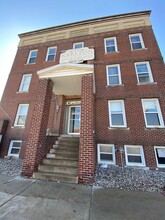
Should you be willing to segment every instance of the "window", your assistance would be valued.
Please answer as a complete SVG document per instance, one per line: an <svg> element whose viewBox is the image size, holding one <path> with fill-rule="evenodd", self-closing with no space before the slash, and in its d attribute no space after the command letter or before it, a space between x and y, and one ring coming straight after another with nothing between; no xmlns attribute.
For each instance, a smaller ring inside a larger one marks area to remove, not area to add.
<svg viewBox="0 0 165 220"><path fill-rule="evenodd" d="M110 127L125 127L127 126L126 123L125 110L124 105L124 101L122 100L118 100L116 101L110 101L108 102L109 106L109 113Z"/></svg>
<svg viewBox="0 0 165 220"><path fill-rule="evenodd" d="M114 38L110 38L104 39L105 51L105 53L112 53L117 52L118 48L117 50L117 46L116 37L112 37Z"/></svg>
<svg viewBox="0 0 165 220"><path fill-rule="evenodd" d="M124 145L125 151L126 165L139 166L145 166L145 162L144 157L143 147L141 146L136 146L126 145L125 147Z"/></svg>
<svg viewBox="0 0 165 220"><path fill-rule="evenodd" d="M99 144L97 145L98 153L98 163L103 163L114 164L116 163L115 156L115 152L114 145L103 144Z"/></svg>
<svg viewBox="0 0 165 220"><path fill-rule="evenodd" d="M142 102L143 110L146 126L147 127L164 127L164 124L160 108L159 104L158 99L143 99Z"/></svg>
<svg viewBox="0 0 165 220"><path fill-rule="evenodd" d="M156 146L154 147L156 159L157 165L157 167L163 167L161 168L165 167L165 146Z"/></svg>
<svg viewBox="0 0 165 220"><path fill-rule="evenodd" d="M19 92L28 92L30 84L31 78L31 74L27 74L29 75L23 75L21 83L19 90Z"/></svg>
<svg viewBox="0 0 165 220"><path fill-rule="evenodd" d="M26 118L27 117L28 109L29 105L27 104L20 104L18 108L18 109L15 121L14 126L25 126Z"/></svg>
<svg viewBox="0 0 165 220"><path fill-rule="evenodd" d="M56 52L57 48L55 47L49 47L47 51L46 60L47 61L54 61L55 60Z"/></svg>
<svg viewBox="0 0 165 220"><path fill-rule="evenodd" d="M115 65L111 65L107 66L107 84L110 85L117 85L121 84L121 79L120 68L119 64Z"/></svg>
<svg viewBox="0 0 165 220"><path fill-rule="evenodd" d="M84 47L84 42L77 42L79 43L74 43L73 45L73 49L79 49Z"/></svg>
<svg viewBox="0 0 165 220"><path fill-rule="evenodd" d="M31 50L29 54L28 60L27 63L30 64L34 64L36 61L38 50Z"/></svg>
<svg viewBox="0 0 165 220"><path fill-rule="evenodd" d="M141 34L133 34L129 36L130 38L130 42L132 50L136 50L145 48L143 41L142 36Z"/></svg>
<svg viewBox="0 0 165 220"><path fill-rule="evenodd" d="M144 83L153 82L153 80L151 70L149 63L150 62L138 62L140 63L135 63L136 72L138 81L138 83Z"/></svg>
<svg viewBox="0 0 165 220"><path fill-rule="evenodd" d="M18 140L11 140L8 152L8 156L12 155L13 156L17 156L18 157L20 152L22 141Z"/></svg>

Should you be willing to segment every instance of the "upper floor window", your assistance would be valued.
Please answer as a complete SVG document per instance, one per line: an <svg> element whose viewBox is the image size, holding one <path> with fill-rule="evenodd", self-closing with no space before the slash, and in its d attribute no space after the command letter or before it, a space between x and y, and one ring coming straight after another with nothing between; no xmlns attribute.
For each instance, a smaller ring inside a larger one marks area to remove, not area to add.
<svg viewBox="0 0 165 220"><path fill-rule="evenodd" d="M140 49L145 48L142 36L139 32L139 34L135 34L129 35L131 46L132 50L136 50Z"/></svg>
<svg viewBox="0 0 165 220"><path fill-rule="evenodd" d="M123 100L114 100L112 101L108 101L109 109L109 113L110 127L125 127L127 126L126 121L125 111L124 102Z"/></svg>
<svg viewBox="0 0 165 220"><path fill-rule="evenodd" d="M121 83L121 79L120 68L119 64L115 64L117 65L111 65L107 66L107 84L110 85L120 85Z"/></svg>
<svg viewBox="0 0 165 220"><path fill-rule="evenodd" d="M47 61L54 61L55 60L57 48L55 47L49 47L47 51L46 60Z"/></svg>
<svg viewBox="0 0 165 220"><path fill-rule="evenodd" d="M164 127L164 123L161 112L159 104L158 99L143 99L142 102L143 110L146 126L147 127Z"/></svg>
<svg viewBox="0 0 165 220"><path fill-rule="evenodd" d="M111 37L113 38L108 38L104 39L105 51L105 53L113 53L118 51L117 46L117 44L116 37Z"/></svg>
<svg viewBox="0 0 165 220"><path fill-rule="evenodd" d="M29 54L27 62L28 64L32 64L36 63L36 61L38 50L31 50L29 53Z"/></svg>
<svg viewBox="0 0 165 220"><path fill-rule="evenodd" d="M18 157L19 155L22 143L22 141L18 140L11 140L8 152L8 156L10 156L10 155Z"/></svg>
<svg viewBox="0 0 165 220"><path fill-rule="evenodd" d="M29 89L31 78L32 75L30 74L26 74L28 75L23 75L21 83L19 90L19 92L28 92L29 90Z"/></svg>
<svg viewBox="0 0 165 220"><path fill-rule="evenodd" d="M18 107L17 114L15 120L14 126L25 126L26 119L28 111L29 104L20 104Z"/></svg>
<svg viewBox="0 0 165 220"><path fill-rule="evenodd" d="M151 69L149 63L150 62L137 62L139 63L135 63L136 72L138 81L138 83L144 83L153 82L153 79Z"/></svg>
<svg viewBox="0 0 165 220"><path fill-rule="evenodd" d="M84 47L84 42L77 42L79 43L74 43L73 45L73 49L79 49Z"/></svg>

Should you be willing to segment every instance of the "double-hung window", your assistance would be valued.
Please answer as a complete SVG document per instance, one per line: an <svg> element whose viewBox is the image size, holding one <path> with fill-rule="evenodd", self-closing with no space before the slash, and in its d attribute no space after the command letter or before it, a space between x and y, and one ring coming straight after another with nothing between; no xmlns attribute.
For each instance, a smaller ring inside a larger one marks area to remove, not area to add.
<svg viewBox="0 0 165 220"><path fill-rule="evenodd" d="M78 42L73 44L73 49L79 49L84 47L84 42Z"/></svg>
<svg viewBox="0 0 165 220"><path fill-rule="evenodd" d="M139 34L135 34L129 35L131 47L132 50L136 50L145 48L142 36L139 32Z"/></svg>
<svg viewBox="0 0 165 220"><path fill-rule="evenodd" d="M121 79L120 68L119 64L115 65L109 65L106 67L107 73L107 84L111 86L116 85L120 85L121 83Z"/></svg>
<svg viewBox="0 0 165 220"><path fill-rule="evenodd" d="M38 55L38 50L31 50L29 53L28 59L27 62L28 64L32 64L36 63L37 53Z"/></svg>
<svg viewBox="0 0 165 220"><path fill-rule="evenodd" d="M139 166L145 166L145 162L143 148L142 146L130 145L126 145L125 147L124 145L125 151L126 165Z"/></svg>
<svg viewBox="0 0 165 220"><path fill-rule="evenodd" d="M138 83L148 83L153 82L153 79L150 66L149 63L150 62L137 62L139 63L135 63L135 67L138 81Z"/></svg>
<svg viewBox="0 0 165 220"><path fill-rule="evenodd" d="M113 38L108 38L104 39L105 53L113 53L118 51L117 46L117 44L116 37L111 37Z"/></svg>
<svg viewBox="0 0 165 220"><path fill-rule="evenodd" d="M22 141L18 140L11 140L8 152L8 156L14 156L18 157L19 155L22 143Z"/></svg>
<svg viewBox="0 0 165 220"><path fill-rule="evenodd" d="M142 102L143 110L146 126L147 127L164 127L164 123L161 112L158 99L143 99Z"/></svg>
<svg viewBox="0 0 165 220"><path fill-rule="evenodd" d="M125 112L124 101L122 100L114 100L116 101L112 100L114 101L108 101L109 111L109 115L110 127L127 127L126 120Z"/></svg>
<svg viewBox="0 0 165 220"><path fill-rule="evenodd" d="M28 92L29 90L29 89L31 78L32 75L30 74L25 74L27 75L23 75L21 83L19 90L19 92Z"/></svg>
<svg viewBox="0 0 165 220"><path fill-rule="evenodd" d="M14 126L25 126L26 119L28 111L29 104L20 104L18 107L17 114L15 120Z"/></svg>
<svg viewBox="0 0 165 220"><path fill-rule="evenodd" d="M116 163L115 156L115 152L114 145L106 144L99 144L97 145L98 159L98 163L116 164L114 163Z"/></svg>
<svg viewBox="0 0 165 220"><path fill-rule="evenodd" d="M49 47L47 51L46 60L47 61L54 61L55 60L57 48L55 47Z"/></svg>

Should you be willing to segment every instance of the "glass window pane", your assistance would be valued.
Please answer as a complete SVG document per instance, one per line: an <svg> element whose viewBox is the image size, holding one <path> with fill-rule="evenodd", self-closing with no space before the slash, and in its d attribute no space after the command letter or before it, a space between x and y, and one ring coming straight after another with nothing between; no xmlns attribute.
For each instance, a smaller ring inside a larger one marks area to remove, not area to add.
<svg viewBox="0 0 165 220"><path fill-rule="evenodd" d="M160 125L159 117L157 113L149 113L147 114L146 112L146 115L147 125L153 126L156 125L154 126L159 125Z"/></svg>
<svg viewBox="0 0 165 220"><path fill-rule="evenodd" d="M112 47L107 47L107 52L115 52L116 50L115 51L115 46L110 46Z"/></svg>
<svg viewBox="0 0 165 220"><path fill-rule="evenodd" d="M107 146L101 145L100 148L100 152L105 152L112 153L112 146Z"/></svg>
<svg viewBox="0 0 165 220"><path fill-rule="evenodd" d="M20 125L25 125L26 117L26 115L21 115L18 117L18 121L17 124Z"/></svg>
<svg viewBox="0 0 165 220"><path fill-rule="evenodd" d="M19 148L20 148L21 144L21 142L13 142L12 147Z"/></svg>
<svg viewBox="0 0 165 220"><path fill-rule="evenodd" d="M55 48L50 48L49 50L49 54L55 54Z"/></svg>
<svg viewBox="0 0 165 220"><path fill-rule="evenodd" d="M32 58L30 58L29 63L35 63L36 59L36 57Z"/></svg>
<svg viewBox="0 0 165 220"><path fill-rule="evenodd" d="M28 91L29 87L29 84L25 84L22 86L22 90L20 91L26 92L24 91Z"/></svg>
<svg viewBox="0 0 165 220"><path fill-rule="evenodd" d="M141 43L133 43L132 45L133 49L141 49L142 47Z"/></svg>
<svg viewBox="0 0 165 220"><path fill-rule="evenodd" d="M19 154L20 149L14 148L12 148L11 153L12 154Z"/></svg>
<svg viewBox="0 0 165 220"><path fill-rule="evenodd" d="M140 84L141 83L150 82L150 79L148 74L144 74L142 75L138 75L139 79Z"/></svg>
<svg viewBox="0 0 165 220"><path fill-rule="evenodd" d="M108 67L108 75L117 75L118 74L118 70L117 66L115 67Z"/></svg>
<svg viewBox="0 0 165 220"><path fill-rule="evenodd" d="M145 101L143 102L144 104L144 108L145 112L157 112L157 106L155 101Z"/></svg>
<svg viewBox="0 0 165 220"><path fill-rule="evenodd" d="M30 57L36 57L37 55L37 51L32 51L30 55Z"/></svg>
<svg viewBox="0 0 165 220"><path fill-rule="evenodd" d="M132 156L128 155L128 162L133 163L142 163L142 161L141 156Z"/></svg>
<svg viewBox="0 0 165 220"><path fill-rule="evenodd" d="M112 40L106 40L106 46L109 47L107 46L111 46L115 45L114 39L110 39Z"/></svg>
<svg viewBox="0 0 165 220"><path fill-rule="evenodd" d="M139 64L138 63L137 68L138 73L143 72L148 72L148 69L146 64Z"/></svg>
<svg viewBox="0 0 165 220"><path fill-rule="evenodd" d="M46 60L50 61L53 61L55 57L54 55L48 55L48 59Z"/></svg>
<svg viewBox="0 0 165 220"><path fill-rule="evenodd" d="M133 147L129 147L125 148L127 149L127 154L142 154L140 152L140 148L135 147L137 148Z"/></svg>
<svg viewBox="0 0 165 220"><path fill-rule="evenodd" d="M24 79L24 81L22 82L26 83L30 83L31 77L32 76L25 76Z"/></svg>
<svg viewBox="0 0 165 220"><path fill-rule="evenodd" d="M113 161L113 155L111 154L100 154L100 158L103 162L103 160L108 161L106 160Z"/></svg>
<svg viewBox="0 0 165 220"><path fill-rule="evenodd" d="M119 77L117 76L109 76L109 84L112 85L118 85L119 83Z"/></svg>
<svg viewBox="0 0 165 220"><path fill-rule="evenodd" d="M163 165L165 165L165 148L157 148L156 151L157 158L158 162L158 164Z"/></svg>
<svg viewBox="0 0 165 220"><path fill-rule="evenodd" d="M27 106L21 106L19 112L19 114L23 115L21 114L26 115L27 114L28 108Z"/></svg>
<svg viewBox="0 0 165 220"><path fill-rule="evenodd" d="M140 38L137 34L137 36L131 36L131 42L140 42Z"/></svg>
<svg viewBox="0 0 165 220"><path fill-rule="evenodd" d="M120 102L111 102L110 105L111 112L122 112L122 103Z"/></svg>
<svg viewBox="0 0 165 220"><path fill-rule="evenodd" d="M111 115L112 125L124 125L123 115L121 114L113 114Z"/></svg>

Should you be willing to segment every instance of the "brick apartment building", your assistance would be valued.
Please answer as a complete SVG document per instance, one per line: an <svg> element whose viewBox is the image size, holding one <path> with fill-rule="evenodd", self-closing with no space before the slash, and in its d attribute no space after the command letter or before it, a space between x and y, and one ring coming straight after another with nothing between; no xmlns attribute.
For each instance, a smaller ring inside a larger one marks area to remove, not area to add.
<svg viewBox="0 0 165 220"><path fill-rule="evenodd" d="M0 157L14 155L23 159L22 175L30 177L63 181L85 183L92 183L96 164L101 163L116 165L132 166L144 168L157 169L165 168L165 69L164 62L154 35L150 21L150 11L143 11L134 13L124 14L99 18L62 25L20 34L20 40L17 53L5 88L0 107L1 131ZM123 155L123 161L120 160Z"/></svg>

